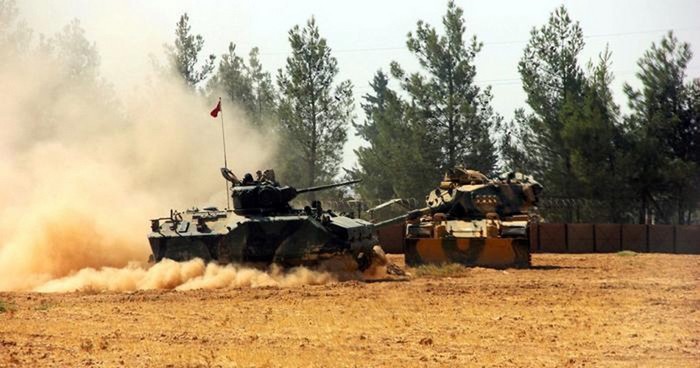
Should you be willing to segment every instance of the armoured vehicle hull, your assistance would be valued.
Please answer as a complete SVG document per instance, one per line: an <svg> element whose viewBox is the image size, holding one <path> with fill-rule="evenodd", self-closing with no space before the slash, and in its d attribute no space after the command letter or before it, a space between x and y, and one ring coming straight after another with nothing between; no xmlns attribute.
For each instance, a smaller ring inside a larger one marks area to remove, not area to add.
<svg viewBox="0 0 700 368"><path fill-rule="evenodd" d="M407 265L414 266L422 264L455 262L469 266L478 266L498 268L530 266L529 235L529 224L535 217L530 213L537 201L537 197L542 187L530 177L515 173L511 173L504 178L490 179L479 172L458 167L448 172L439 186L426 197L426 207L378 224L377 227L387 226L405 220L404 244L403 248Z"/></svg>
<svg viewBox="0 0 700 368"><path fill-rule="evenodd" d="M306 266L316 266L325 260L345 255L351 256L357 263L357 269L363 269L369 266L376 239L373 235L373 224L341 216L321 218L301 213L275 216L238 216L232 211L220 211L211 209L202 211L198 210L189 210L182 213L175 213L175 219L167 218L148 236L154 261L159 261L166 258L178 261L185 261L195 258L222 263L242 263L260 266L266 266L274 263L285 267Z"/></svg>
<svg viewBox="0 0 700 368"><path fill-rule="evenodd" d="M497 236L485 237L481 234L457 234L437 236L423 232L420 235L407 233L404 246L405 261L407 265L414 266L424 264L459 263L464 265L497 268L515 267L522 268L530 266L530 260L529 241L526 236L522 237L501 237ZM478 222L446 221L439 224L427 223L422 225L429 230L467 225L479 227L486 226ZM413 229L409 228L408 232L413 232Z"/></svg>
<svg viewBox="0 0 700 368"><path fill-rule="evenodd" d="M279 185L274 179L274 172L269 170L255 181L249 174L241 182L228 169L222 169L223 176L232 183L233 210L219 210L215 208L193 209L182 212L171 211L170 216L151 220L151 232L148 236L153 260L157 262L165 258L183 262L195 258L222 263L243 263L258 266L266 266L274 263L284 267L307 266L318 266L327 260L341 258L346 266L348 258L353 263L349 266L362 271L369 267L373 260L384 260L382 252L374 249L377 243L373 223L338 215L330 211L324 211L317 200L303 209L295 209L288 203L300 193L320 190L355 183L351 182L315 187L298 190L292 187Z"/></svg>

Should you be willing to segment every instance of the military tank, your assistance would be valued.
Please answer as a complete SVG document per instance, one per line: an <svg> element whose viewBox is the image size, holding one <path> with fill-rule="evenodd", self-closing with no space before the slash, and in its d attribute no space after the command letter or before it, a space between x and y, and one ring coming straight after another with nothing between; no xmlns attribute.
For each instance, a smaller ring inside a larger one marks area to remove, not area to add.
<svg viewBox="0 0 700 368"><path fill-rule="evenodd" d="M512 172L498 178L490 179L478 171L458 167L447 171L439 186L426 196L426 207L416 210L395 218L374 225L379 229L399 223L404 223L403 249L407 265L415 266L420 264L454 262L470 266L479 266L499 268L512 267L529 267L531 263L529 245L529 226L532 221L537 221L536 206L542 186L530 176Z"/></svg>
<svg viewBox="0 0 700 368"><path fill-rule="evenodd" d="M274 263L286 267L306 266L315 267L328 260L342 259L346 267L349 259L352 266L361 271L366 269L375 261L384 259L380 248L374 248L377 244L373 223L340 215L322 208L320 200L300 209L294 207L289 203L300 194L355 184L358 180L301 189L277 184L272 170L266 170L265 175L259 172L256 180L249 173L240 181L229 169L222 169L222 174L231 184L233 209L221 210L213 207L201 209L194 208L181 212L171 210L169 217L151 219L151 232L148 236L152 253L151 259L156 262L166 258L178 261L185 261L196 258L221 263L244 263L250 265L264 267Z"/></svg>

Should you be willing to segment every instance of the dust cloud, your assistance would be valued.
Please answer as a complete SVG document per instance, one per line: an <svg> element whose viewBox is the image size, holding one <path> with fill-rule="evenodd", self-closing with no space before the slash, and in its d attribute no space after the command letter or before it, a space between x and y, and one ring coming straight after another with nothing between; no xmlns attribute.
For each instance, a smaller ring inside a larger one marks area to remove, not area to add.
<svg viewBox="0 0 700 368"><path fill-rule="evenodd" d="M0 291L27 290L56 291L88 286L108 290L126 290L163 287L207 287L211 281L222 285L255 285L269 283L285 284L289 279L229 267L207 266L195 261L180 265L165 263L147 269L133 262L145 262L150 252L146 238L150 218L166 215L170 208L181 209L197 206L226 206L225 187L218 169L222 164L220 120L212 119L208 113L215 103L181 83L179 79L152 70L149 78L126 94L118 96L108 82L89 70L89 65L71 44L56 42L54 53L39 45L17 51L0 42L0 200ZM239 173L266 167L275 149L274 141L248 126L235 107L224 104L224 108L230 168ZM313 274L311 283L327 276Z"/></svg>
<svg viewBox="0 0 700 368"><path fill-rule="evenodd" d="M180 263L166 259L146 269L141 265L133 263L121 268L105 267L99 270L92 268L85 268L70 276L52 280L33 289L39 292L102 291L128 291L158 289L190 290L197 289L209 289L231 287L290 287L302 285L315 285L338 281L331 273L314 271L304 268L295 268L285 272L274 266L266 271L232 265L219 265L212 263L206 264L200 258Z"/></svg>

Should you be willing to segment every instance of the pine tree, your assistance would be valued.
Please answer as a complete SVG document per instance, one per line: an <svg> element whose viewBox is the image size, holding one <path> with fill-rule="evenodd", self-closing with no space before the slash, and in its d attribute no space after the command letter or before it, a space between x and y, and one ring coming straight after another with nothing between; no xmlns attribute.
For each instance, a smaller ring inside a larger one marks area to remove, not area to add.
<svg viewBox="0 0 700 368"><path fill-rule="evenodd" d="M683 223L689 222L691 213L697 208L697 189L700 184L700 164L698 150L700 139L697 109L698 100L697 91L698 81L686 82L685 70L692 56L689 44L680 42L672 33L668 33L658 44L653 43L651 47L638 62L640 70L637 75L642 84L642 89L636 90L626 83L624 87L632 113L627 119L628 128L633 139L633 151L630 159L638 165L637 174L632 179L635 192L641 202L639 217L642 222L650 209L654 208L661 221Z"/></svg>
<svg viewBox="0 0 700 368"><path fill-rule="evenodd" d="M261 63L259 59L259 49L256 47L249 52L248 66L247 70L252 86L254 104L250 108L250 113L253 123L258 126L262 126L276 119L276 104L278 98L269 72L264 71Z"/></svg>
<svg viewBox="0 0 700 368"><path fill-rule="evenodd" d="M462 10L451 0L443 20L444 35L439 35L434 27L419 21L415 33L408 33L407 47L417 58L421 67L426 74L414 73L407 75L397 63L392 63L392 74L401 81L401 86L409 97L406 116L415 132L422 135L421 149L433 183L443 170L461 164L480 170L488 175L495 171L497 160L495 146L490 134L492 129L502 119L492 109L490 88L482 89L475 84L476 69L473 61L483 46L475 37L465 41L465 24Z"/></svg>
<svg viewBox="0 0 700 368"><path fill-rule="evenodd" d="M349 80L335 84L338 72L337 61L331 54L331 50L325 39L321 37L315 19L311 18L303 29L297 25L289 31L289 39L292 53L287 59L285 69L278 72L278 85L280 92L279 116L282 134L285 141L279 155L285 180L296 185L311 186L331 181L337 174L341 160L343 146L347 139L347 127L353 120L353 109L352 86Z"/></svg>
<svg viewBox="0 0 700 368"><path fill-rule="evenodd" d="M570 150L572 171L580 185L580 195L587 200L603 201L605 209L592 209L585 215L592 221L606 220L612 222L620 222L622 211L622 204L627 196L623 168L621 164L624 142L624 138L619 122L619 107L614 103L610 87L613 79L610 69L611 63L611 54L608 48L600 54L598 64L589 63L590 72L585 82L582 103L569 113L569 118L561 133L563 139Z"/></svg>
<svg viewBox="0 0 700 368"><path fill-rule="evenodd" d="M19 11L14 0L0 0L0 65L2 65L7 59L21 54L27 52L32 36L32 30L23 22L19 20Z"/></svg>
<svg viewBox="0 0 700 368"><path fill-rule="evenodd" d="M73 79L95 80L99 74L100 58L97 49L96 44L87 40L85 35L85 31L81 26L79 20L74 19L50 40L51 48L60 62L68 76Z"/></svg>
<svg viewBox="0 0 700 368"><path fill-rule="evenodd" d="M363 97L364 102L362 106L367 119L361 124L354 125L359 135L367 142L367 146L358 148L355 152L358 158L358 166L353 172L354 176L363 180L357 189L364 200L387 200L393 198L422 198L431 187L424 185L431 180L424 177L425 173L417 169L416 164L424 161L421 156L420 138L406 123L404 102L388 87L389 77L380 70L375 75L370 85L373 91Z"/></svg>
<svg viewBox="0 0 700 368"><path fill-rule="evenodd" d="M533 114L528 114L522 107L515 110L513 120L500 123L497 129L501 134L498 138L498 150L502 161L501 168L505 171L513 171L525 173L531 173L535 171L536 164L532 161L536 160L528 150L532 143L536 138L533 137L534 133L528 128L534 123L530 121L535 118Z"/></svg>
<svg viewBox="0 0 700 368"><path fill-rule="evenodd" d="M361 105L366 117L363 123L354 125L358 135L367 142L368 146L359 148L355 150L359 166L353 171L353 177L363 179L357 190L364 200L391 199L397 194L382 176L375 174L380 172L384 173L389 172L392 147L391 146L394 141L389 133L389 140L384 132L392 127L396 121L401 119L401 106L396 94L388 88L389 77L380 70L375 75L370 85L373 93L362 96L364 101Z"/></svg>
<svg viewBox="0 0 700 368"><path fill-rule="evenodd" d="M249 112L254 104L254 93L251 79L244 60L235 53L236 45L231 42L228 47L228 52L221 56L217 71L207 83L207 89L210 94L218 92L223 92L228 100L237 104L247 112Z"/></svg>
<svg viewBox="0 0 700 368"><path fill-rule="evenodd" d="M527 126L521 127L525 132L521 138L523 148L529 158L530 170L546 187L548 196L571 198L576 198L581 195L580 186L576 179L572 161L571 149L563 135L567 124L578 117L584 98L585 76L578 62L578 56L584 46L583 34L579 24L571 19L565 7L561 6L552 13L547 24L531 31L531 38L525 49L518 67L529 106L533 113L522 120ZM575 216L572 208L562 215L564 221L573 221Z"/></svg>
<svg viewBox="0 0 700 368"><path fill-rule="evenodd" d="M185 12L180 18L176 25L176 37L173 45L165 45L165 49L169 64L170 70L180 76L189 87L194 88L201 82L207 78L214 69L214 64L215 56L211 55L198 67L200 54L204 44L204 38L200 35L195 35L191 34L191 27L189 24L189 16Z"/></svg>
<svg viewBox="0 0 700 368"><path fill-rule="evenodd" d="M227 99L239 106L253 124L259 128L268 128L268 123L273 119L275 112L275 93L270 74L264 71L258 57L259 53L258 49L254 48L250 50L248 63L235 52L236 46L230 42L227 54L222 55L217 71L207 83L207 89L213 100L216 93L223 93Z"/></svg>

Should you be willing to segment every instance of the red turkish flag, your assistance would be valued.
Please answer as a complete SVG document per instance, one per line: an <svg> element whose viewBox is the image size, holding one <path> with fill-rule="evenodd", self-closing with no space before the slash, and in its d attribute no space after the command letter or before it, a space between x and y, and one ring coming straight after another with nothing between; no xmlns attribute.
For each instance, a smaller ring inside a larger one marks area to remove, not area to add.
<svg viewBox="0 0 700 368"><path fill-rule="evenodd" d="M210 115L215 119L222 110L221 105L221 100L219 97L219 100L216 106L210 113Z"/></svg>

